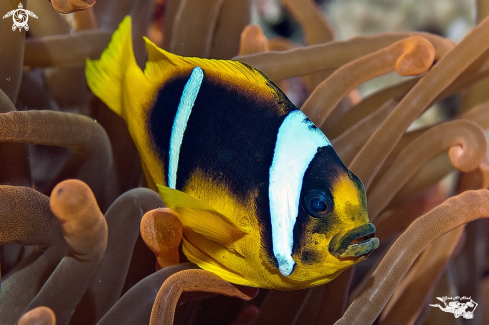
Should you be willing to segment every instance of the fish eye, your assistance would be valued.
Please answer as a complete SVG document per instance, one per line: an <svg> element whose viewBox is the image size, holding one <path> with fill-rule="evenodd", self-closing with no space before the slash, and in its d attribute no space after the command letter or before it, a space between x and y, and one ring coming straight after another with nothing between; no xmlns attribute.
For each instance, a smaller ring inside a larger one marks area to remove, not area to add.
<svg viewBox="0 0 489 325"><path fill-rule="evenodd" d="M317 189L311 189L305 194L303 201L303 207L308 214L313 217L319 218L323 218L327 216L332 212L333 208L333 201L331 195L325 191Z"/></svg>

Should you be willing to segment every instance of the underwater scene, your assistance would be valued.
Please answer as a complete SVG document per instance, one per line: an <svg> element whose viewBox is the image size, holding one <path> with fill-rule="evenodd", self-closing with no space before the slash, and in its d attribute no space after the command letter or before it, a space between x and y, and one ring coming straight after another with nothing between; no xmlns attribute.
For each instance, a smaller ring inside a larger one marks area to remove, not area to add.
<svg viewBox="0 0 489 325"><path fill-rule="evenodd" d="M481 0L58 0L4 0L0 1L0 315L0 324L90 324L235 325L424 324L483 325L489 318L489 25L489 2Z"/></svg>

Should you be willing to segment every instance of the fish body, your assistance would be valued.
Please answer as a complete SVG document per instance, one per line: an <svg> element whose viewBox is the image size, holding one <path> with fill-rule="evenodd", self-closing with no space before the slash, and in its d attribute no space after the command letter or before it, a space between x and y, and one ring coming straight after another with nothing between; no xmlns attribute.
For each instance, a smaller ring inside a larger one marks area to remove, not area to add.
<svg viewBox="0 0 489 325"><path fill-rule="evenodd" d="M364 187L360 180L343 165L326 136L299 110L292 104L278 87L259 71L238 61L183 57L164 51L145 38L148 56L144 72L137 66L132 49L130 17L125 17L99 61L87 61L86 74L87 82L92 92L124 119L140 154L142 165L150 187L159 190L165 204L175 212L184 225L183 250L189 260L233 283L250 286L283 290L301 289L329 282L345 269L363 259L378 246L378 239L373 237L374 227L368 220ZM351 243L360 238L363 242Z"/></svg>

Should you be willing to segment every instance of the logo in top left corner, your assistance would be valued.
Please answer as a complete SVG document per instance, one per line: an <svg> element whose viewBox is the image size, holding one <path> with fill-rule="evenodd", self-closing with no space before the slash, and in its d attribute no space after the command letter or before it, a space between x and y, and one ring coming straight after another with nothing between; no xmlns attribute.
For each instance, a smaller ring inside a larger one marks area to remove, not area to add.
<svg viewBox="0 0 489 325"><path fill-rule="evenodd" d="M23 9L23 7L22 3L19 3L18 8L10 11L2 17L4 19L11 16L13 17L13 21L12 30L15 31L18 27L19 33L23 27L27 32L29 30L28 21L28 17L30 16L37 19L38 18L36 14L35 14L31 11Z"/></svg>

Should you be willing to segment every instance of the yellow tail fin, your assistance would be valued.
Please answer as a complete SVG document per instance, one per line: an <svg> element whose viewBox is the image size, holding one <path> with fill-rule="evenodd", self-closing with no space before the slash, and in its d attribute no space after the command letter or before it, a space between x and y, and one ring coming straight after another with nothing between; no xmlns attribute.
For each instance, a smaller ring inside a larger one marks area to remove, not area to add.
<svg viewBox="0 0 489 325"><path fill-rule="evenodd" d="M126 16L120 23L118 28L114 33L108 47L103 52L99 60L91 60L87 59L86 63L85 74L87 81L89 87L95 95L120 116L122 116L122 95L124 78L128 67L137 65L133 52L131 32L131 16Z"/></svg>

